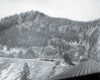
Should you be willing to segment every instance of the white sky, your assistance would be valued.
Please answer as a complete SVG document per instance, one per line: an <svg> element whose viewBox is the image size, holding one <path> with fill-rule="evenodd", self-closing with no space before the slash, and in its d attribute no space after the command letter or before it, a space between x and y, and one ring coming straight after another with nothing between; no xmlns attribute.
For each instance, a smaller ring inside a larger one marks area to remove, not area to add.
<svg viewBox="0 0 100 80"><path fill-rule="evenodd" d="M100 18L100 0L0 0L0 18L7 16L12 15L16 13L18 13L18 14L22 12L33 10L37 10L41 12L43 12L48 15L50 16L57 17L61 17L68 18L73 20L86 21L95 19Z"/></svg>

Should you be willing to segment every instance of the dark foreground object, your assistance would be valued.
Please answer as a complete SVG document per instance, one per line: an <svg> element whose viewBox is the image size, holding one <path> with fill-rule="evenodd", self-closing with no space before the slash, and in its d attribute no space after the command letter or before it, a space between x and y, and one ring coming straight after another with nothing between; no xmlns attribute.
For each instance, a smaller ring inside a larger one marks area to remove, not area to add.
<svg viewBox="0 0 100 80"><path fill-rule="evenodd" d="M57 80L100 80L100 73L94 73L96 74L92 74L81 76L71 78L59 79Z"/></svg>

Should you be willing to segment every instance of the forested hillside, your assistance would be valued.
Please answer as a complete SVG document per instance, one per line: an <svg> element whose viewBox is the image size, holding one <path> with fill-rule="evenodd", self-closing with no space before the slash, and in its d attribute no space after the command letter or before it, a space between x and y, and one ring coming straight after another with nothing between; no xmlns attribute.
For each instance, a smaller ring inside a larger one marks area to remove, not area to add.
<svg viewBox="0 0 100 80"><path fill-rule="evenodd" d="M76 65L80 63L82 64L83 61L88 62L89 58L90 60L94 59L99 61L100 57L100 27L99 29L100 23L100 19L96 20L87 22L73 21L68 19L62 18L57 18L51 17L43 13L36 11L29 11L31 12L20 13L22 14L17 14L7 17L1 19L0 22L0 61L1 59L0 66L0 79L3 80L46 80L62 72L64 72L70 68L73 70L70 71L76 71L76 67L79 74L82 69L82 66L83 66L84 71L88 72L86 67L92 67L92 70L95 70L94 65L97 68L94 64L90 63L94 66L86 65L89 63L83 64L81 67ZM70 67L73 67L76 66L75 70Z"/></svg>
<svg viewBox="0 0 100 80"><path fill-rule="evenodd" d="M31 58L42 56L44 55L49 56L58 56L62 55L62 53L70 50L73 53L83 50L78 47L82 45L80 43L84 44L88 39L88 37L91 32L94 28L98 26L98 24L99 20L98 20L87 22L72 21L68 19L62 18L57 18L49 17L49 16L37 11L30 11L32 12L27 12L19 14L19 15L17 14L7 17L1 19L0 24L0 45L1 53L0 55L5 57L4 53L6 54L6 58L7 57ZM77 46L77 51L76 49ZM15 49L15 53L14 51Z"/></svg>

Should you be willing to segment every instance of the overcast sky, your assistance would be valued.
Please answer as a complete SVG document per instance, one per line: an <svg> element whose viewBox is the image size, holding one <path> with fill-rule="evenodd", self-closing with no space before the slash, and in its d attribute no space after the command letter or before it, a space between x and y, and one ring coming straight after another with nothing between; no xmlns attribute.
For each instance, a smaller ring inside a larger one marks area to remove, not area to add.
<svg viewBox="0 0 100 80"><path fill-rule="evenodd" d="M75 20L84 21L93 20L99 18L100 18L100 0L0 0L0 19L6 16L12 15L16 13L18 13L19 15L19 13L28 11L33 10L37 10L41 12L43 12L48 15L55 17L61 17L70 19Z"/></svg>

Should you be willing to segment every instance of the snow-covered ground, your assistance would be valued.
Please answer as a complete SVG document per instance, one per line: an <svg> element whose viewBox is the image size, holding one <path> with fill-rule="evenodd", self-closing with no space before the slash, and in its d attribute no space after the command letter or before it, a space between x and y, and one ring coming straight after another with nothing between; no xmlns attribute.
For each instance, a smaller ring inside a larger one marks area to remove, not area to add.
<svg viewBox="0 0 100 80"><path fill-rule="evenodd" d="M46 61L42 61L38 59L8 59L10 63L10 60L13 61L10 65L10 67L9 65L6 69L2 70L2 73L0 75L0 80L19 80L20 75L22 70L23 70L23 67L24 63L28 63L28 64L30 71L30 76L29 77L33 80L46 80L51 77L65 70L62 68L66 67L67 69L67 66L63 65L61 65L57 66L55 70L53 70L54 65L55 66L54 62ZM2 60L1 58L0 62Z"/></svg>

